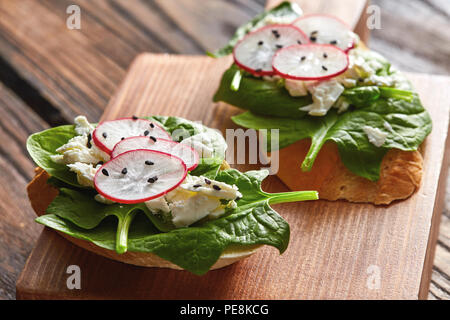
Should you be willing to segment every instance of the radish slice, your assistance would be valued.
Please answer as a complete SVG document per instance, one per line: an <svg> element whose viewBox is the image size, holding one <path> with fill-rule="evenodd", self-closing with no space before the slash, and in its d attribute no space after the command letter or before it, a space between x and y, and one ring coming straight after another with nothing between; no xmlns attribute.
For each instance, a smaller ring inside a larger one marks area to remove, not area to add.
<svg viewBox="0 0 450 320"><path fill-rule="evenodd" d="M256 30L245 37L236 45L233 52L235 63L243 69L257 76L269 75L273 75L272 62L273 55L282 48L295 44L304 44L309 42L307 36L299 29L291 25L269 25Z"/></svg>
<svg viewBox="0 0 450 320"><path fill-rule="evenodd" d="M187 169L185 163L180 159L172 155L157 151L151 150L134 150L123 153L104 164L97 172L94 178L94 185L96 190L103 196L108 199L116 202L130 204L144 202L161 196L169 192L174 189L183 182L187 174Z"/></svg>
<svg viewBox="0 0 450 320"><path fill-rule="evenodd" d="M308 45L294 45L281 50L276 53L273 59L273 67L276 73L284 78L296 80L322 80L336 76L346 71L348 67L349 63L348 57L346 53L336 47L329 45L324 45L310 44Z"/></svg>
<svg viewBox="0 0 450 320"><path fill-rule="evenodd" d="M111 154L113 158L127 151L139 149L154 150L159 151L173 155L180 158L185 162L188 171L191 171L196 168L199 162L199 157L198 153L194 149L187 145L176 142L171 140L161 139L160 138L153 140L147 137L131 137L123 140L116 144Z"/></svg>
<svg viewBox="0 0 450 320"><path fill-rule="evenodd" d="M109 121L104 121L97 126L93 133L93 141L98 147L110 155L115 145L120 141L128 137L141 136L153 137L154 139L161 138L171 140L170 134L155 122L145 119L140 119L136 117L125 118Z"/></svg>
<svg viewBox="0 0 450 320"><path fill-rule="evenodd" d="M312 15L307 15L299 18L291 24L297 27L307 34L311 43L324 44L329 44L334 45L343 50L346 51L354 47L356 39L355 35L351 30L347 24L335 17L327 15L317 14Z"/></svg>

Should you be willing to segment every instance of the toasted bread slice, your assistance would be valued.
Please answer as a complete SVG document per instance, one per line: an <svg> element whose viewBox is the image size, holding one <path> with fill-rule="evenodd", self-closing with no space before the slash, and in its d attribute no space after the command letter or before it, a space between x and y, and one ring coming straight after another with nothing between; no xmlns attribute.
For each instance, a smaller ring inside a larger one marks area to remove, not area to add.
<svg viewBox="0 0 450 320"><path fill-rule="evenodd" d="M393 149L387 152L382 161L379 180L374 182L356 175L349 171L341 161L336 144L332 142L325 143L315 161L311 171L303 172L300 166L309 149L310 139L303 139L279 151L279 167L278 176L291 190L318 190L320 199L334 200L343 199L353 202L367 202L377 204L388 204L393 201L407 198L419 187L422 174L423 157L418 150L409 152Z"/></svg>
<svg viewBox="0 0 450 320"><path fill-rule="evenodd" d="M95 253L110 259L138 266L168 268L182 270L180 267L151 253L131 252L127 252L123 254L118 254L114 251L102 248L90 242L72 237L64 233L56 231L61 235L68 240L78 246ZM29 199L32 207L38 216L46 214L46 210L49 205L58 194L59 190L47 182L48 178L50 177L48 173L41 168L37 168L35 178L28 184L27 189ZM257 251L262 245L254 245L252 246L243 246L227 248L216 263L211 268L211 270L218 269L226 266L248 257ZM225 161L221 168L230 168Z"/></svg>

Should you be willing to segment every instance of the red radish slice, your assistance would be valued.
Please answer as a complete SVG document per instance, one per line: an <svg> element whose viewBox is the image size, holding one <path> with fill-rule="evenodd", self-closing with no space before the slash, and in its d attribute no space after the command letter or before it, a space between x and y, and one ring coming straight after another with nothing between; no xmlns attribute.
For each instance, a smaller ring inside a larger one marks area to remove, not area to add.
<svg viewBox="0 0 450 320"><path fill-rule="evenodd" d="M172 155L157 151L151 150L134 150L123 153L104 164L97 172L94 178L94 185L96 190L106 198L116 202L130 204L144 202L161 196L169 192L174 189L183 182L187 174L187 169L185 163L180 159Z"/></svg>
<svg viewBox="0 0 450 320"><path fill-rule="evenodd" d="M290 25L269 25L256 30L243 38L235 47L233 52L235 63L243 69L257 76L269 75L273 75L272 62L273 55L282 48L295 44L304 44L309 42L307 36L299 29Z"/></svg>
<svg viewBox="0 0 450 320"><path fill-rule="evenodd" d="M294 45L281 50L276 53L273 59L273 67L276 73L284 78L296 80L324 80L328 78L334 77L346 71L349 64L348 55L342 50L330 45L324 45L311 44L307 45Z"/></svg>
<svg viewBox="0 0 450 320"><path fill-rule="evenodd" d="M110 154L117 143L125 138L137 136L143 136L152 137L156 139L161 138L171 140L170 134L155 122L145 119L139 119L135 117L130 118L125 118L109 121L101 122L96 128L93 133L93 140L97 147Z"/></svg>
<svg viewBox="0 0 450 320"><path fill-rule="evenodd" d="M116 144L111 154L113 158L127 151L139 149L154 150L159 151L173 155L180 158L185 162L188 171L191 171L196 168L199 162L199 157L198 153L194 149L187 145L176 142L171 140L161 139L159 138L155 141L147 137L131 137L123 140Z"/></svg>
<svg viewBox="0 0 450 320"><path fill-rule="evenodd" d="M334 45L343 50L346 51L354 47L355 43L355 36L347 24L333 16L318 14L311 15L307 15L299 18L291 24L301 29L301 30L307 34L311 43L324 44L329 44Z"/></svg>

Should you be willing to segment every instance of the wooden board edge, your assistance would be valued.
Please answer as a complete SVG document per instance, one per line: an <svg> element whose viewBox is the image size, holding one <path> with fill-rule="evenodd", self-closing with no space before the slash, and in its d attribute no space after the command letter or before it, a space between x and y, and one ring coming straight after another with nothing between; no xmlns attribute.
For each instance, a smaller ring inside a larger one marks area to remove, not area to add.
<svg viewBox="0 0 450 320"><path fill-rule="evenodd" d="M446 143L444 144L445 149L441 166L441 171L439 177L437 191L437 195L435 199L434 207L427 246L419 289L418 299L423 300L427 300L429 291L436 248L437 240L439 236L440 223L445 201L448 171L450 163L450 138L448 133L450 130L450 121L448 120Z"/></svg>

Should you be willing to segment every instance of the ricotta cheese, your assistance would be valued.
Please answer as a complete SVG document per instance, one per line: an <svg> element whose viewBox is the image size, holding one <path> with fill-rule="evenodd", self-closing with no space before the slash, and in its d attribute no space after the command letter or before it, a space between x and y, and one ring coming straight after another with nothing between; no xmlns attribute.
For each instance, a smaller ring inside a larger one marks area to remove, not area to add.
<svg viewBox="0 0 450 320"><path fill-rule="evenodd" d="M94 167L94 165L80 162L78 162L71 164L67 164L68 168L69 166L70 171L75 172L77 176L77 180L80 185L94 188L94 183L93 181L96 173L100 166Z"/></svg>
<svg viewBox="0 0 450 320"><path fill-rule="evenodd" d="M89 164L96 164L101 161L105 162L109 160L110 156L95 146L95 145L89 137L94 129L94 128L87 120L85 116L79 116L75 118L75 130L79 135L72 138L64 145L55 150L59 155L52 155L51 158L55 163L70 164L74 164L78 162Z"/></svg>
<svg viewBox="0 0 450 320"><path fill-rule="evenodd" d="M313 103L309 105L300 108L300 110L308 112L309 115L316 116L324 116L333 105L338 99L344 90L344 88L337 80L333 79L331 80L318 82L307 85L307 90L312 94Z"/></svg>
<svg viewBox="0 0 450 320"><path fill-rule="evenodd" d="M378 128L376 128L369 126L364 126L363 129L369 140L369 142L378 147L381 147L385 142L388 135L388 133L382 131Z"/></svg>
<svg viewBox="0 0 450 320"><path fill-rule="evenodd" d="M164 196L145 202L146 206L152 213L156 214L160 212L167 213L171 212L173 225L174 224L176 228L189 226L207 216L216 218L225 213L226 209L237 207L234 200L242 196L235 185L229 185L225 183L208 179L201 176L200 177L188 175L183 183L177 188ZM223 204L223 200L228 200L229 203Z"/></svg>

